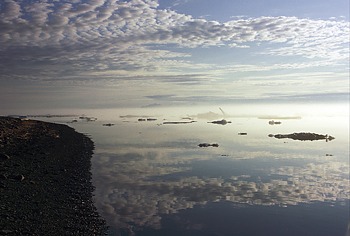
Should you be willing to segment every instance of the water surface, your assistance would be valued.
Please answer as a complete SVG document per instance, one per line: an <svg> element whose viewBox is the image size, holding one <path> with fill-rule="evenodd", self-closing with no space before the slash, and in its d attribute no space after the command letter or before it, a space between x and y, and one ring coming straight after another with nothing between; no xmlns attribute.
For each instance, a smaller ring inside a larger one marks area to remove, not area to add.
<svg viewBox="0 0 350 236"><path fill-rule="evenodd" d="M240 112L234 108L216 109L217 119L229 119L232 123L221 125L209 123L204 114L210 115L206 109L138 110L114 110L89 112L100 118L94 122L79 121L70 125L79 131L90 134L96 146L93 160L93 182L96 187L95 196L97 208L106 219L111 227L110 235L319 235L346 235L349 218L349 132L348 113L344 110L332 107L311 111L305 108L285 107L280 111L271 109L265 111L261 108L254 111L248 109ZM309 132L332 135L334 140L303 141L268 137L269 134L286 134L294 132ZM163 124L170 121L189 121L191 119L197 122L185 124ZM218 147L198 147L200 143L218 144ZM271 118L282 122L278 125L268 125ZM145 121L138 120L152 118L157 120ZM111 122L113 126L102 126Z"/></svg>

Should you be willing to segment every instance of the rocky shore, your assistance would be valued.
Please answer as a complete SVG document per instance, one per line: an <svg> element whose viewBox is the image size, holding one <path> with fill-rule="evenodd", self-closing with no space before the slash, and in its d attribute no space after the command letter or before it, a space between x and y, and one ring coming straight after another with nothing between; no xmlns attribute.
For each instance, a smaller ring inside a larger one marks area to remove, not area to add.
<svg viewBox="0 0 350 236"><path fill-rule="evenodd" d="M105 221L99 215L93 203L92 195L93 189L91 182L91 158L93 147L92 141L82 134L76 132L68 126L36 121L18 119L5 117L0 117L0 235L104 235L106 231Z"/></svg>

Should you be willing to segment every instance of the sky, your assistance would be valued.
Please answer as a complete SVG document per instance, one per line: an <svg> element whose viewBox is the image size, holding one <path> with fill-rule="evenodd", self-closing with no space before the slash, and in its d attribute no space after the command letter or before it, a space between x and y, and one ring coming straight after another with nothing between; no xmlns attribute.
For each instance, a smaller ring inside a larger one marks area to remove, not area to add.
<svg viewBox="0 0 350 236"><path fill-rule="evenodd" d="M83 108L164 107L174 106L217 105L240 103L281 102L349 102L349 0L293 0L289 1L269 0L254 1L250 0L123 0L2 0L0 6L0 111L20 111L24 109Z"/></svg>

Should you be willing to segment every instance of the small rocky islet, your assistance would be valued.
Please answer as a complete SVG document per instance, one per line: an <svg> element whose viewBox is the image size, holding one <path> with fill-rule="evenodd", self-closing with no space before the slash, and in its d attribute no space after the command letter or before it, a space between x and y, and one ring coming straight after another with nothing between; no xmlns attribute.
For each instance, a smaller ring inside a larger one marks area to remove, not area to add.
<svg viewBox="0 0 350 236"><path fill-rule="evenodd" d="M92 194L94 188L91 182L91 161L92 151L94 147L92 141L84 135L75 132L73 128L63 125L30 120L24 120L6 117L0 117L0 235L105 235L107 230L106 223L99 215L93 201Z"/></svg>
<svg viewBox="0 0 350 236"><path fill-rule="evenodd" d="M327 134L326 135L313 133L303 132L299 132L301 133L282 134L274 134L276 135L270 134L267 136L272 137L279 139L284 139L286 138L296 140L305 141L309 141L322 140L331 141L336 138Z"/></svg>

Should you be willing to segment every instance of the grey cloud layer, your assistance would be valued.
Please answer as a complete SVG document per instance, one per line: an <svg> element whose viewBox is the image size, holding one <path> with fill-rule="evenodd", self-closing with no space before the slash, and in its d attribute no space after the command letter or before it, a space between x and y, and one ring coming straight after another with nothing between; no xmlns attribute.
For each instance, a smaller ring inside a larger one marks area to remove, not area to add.
<svg viewBox="0 0 350 236"><path fill-rule="evenodd" d="M225 45L231 47L249 47L245 44L252 42L269 42L282 44L278 49L274 48L268 49L265 54L286 56L295 55L311 58L317 57L329 60L343 60L348 57L349 27L349 22L302 19L294 17L264 17L239 19L224 23L193 18L187 15L179 14L173 11L159 9L157 1L142 0L133 0L126 2L114 0L74 1L23 1L7 0L0 3L0 69L3 75L13 75L13 68L16 67L16 73L23 76L29 72L38 74L78 74L83 71L126 70L156 70L161 67L167 69L190 66L192 62L183 60L188 54L175 52L167 50L156 50L151 46L158 45L177 45L177 47L200 47ZM19 63L22 67L17 70Z"/></svg>

